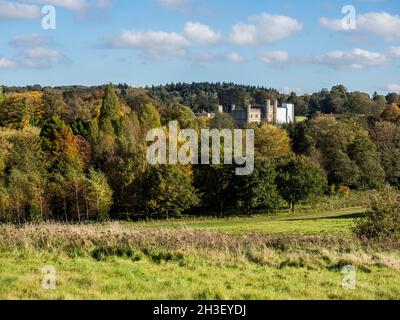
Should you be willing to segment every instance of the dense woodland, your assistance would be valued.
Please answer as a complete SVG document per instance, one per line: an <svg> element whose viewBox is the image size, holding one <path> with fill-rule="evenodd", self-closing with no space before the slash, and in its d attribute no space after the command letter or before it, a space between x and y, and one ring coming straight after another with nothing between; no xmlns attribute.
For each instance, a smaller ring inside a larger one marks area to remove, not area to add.
<svg viewBox="0 0 400 320"><path fill-rule="evenodd" d="M231 84L192 83L140 88L132 88L125 84L93 87L69 87L43 88L39 86L17 87L3 87L0 91L0 220L11 222L37 222L45 220L77 221L116 218L175 216L183 213L200 214L207 212L215 214L251 214L257 210L268 212L289 207L294 210L297 204L315 199L320 194L339 194L345 197L352 190L378 189L388 184L400 189L400 97L394 93L383 96L352 92L340 85L311 95L281 94L275 89ZM167 125L170 120L177 120L181 128L234 128L235 124L228 114L219 114L213 119L195 117L195 111L215 111L220 103L227 111L231 105L245 106L249 103L264 104L267 99L294 102L297 115L307 116L307 120L297 122L287 127L277 127L267 123L255 127L256 160L254 173L250 176L235 176L235 166L223 165L185 166L181 165L151 166L147 164L145 136L149 130Z"/></svg>

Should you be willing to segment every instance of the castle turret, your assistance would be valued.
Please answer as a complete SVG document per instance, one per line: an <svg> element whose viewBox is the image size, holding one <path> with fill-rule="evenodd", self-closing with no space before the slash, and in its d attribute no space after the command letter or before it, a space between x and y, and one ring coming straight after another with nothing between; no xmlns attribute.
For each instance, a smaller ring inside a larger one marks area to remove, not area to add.
<svg viewBox="0 0 400 320"><path fill-rule="evenodd" d="M250 123L251 121L251 116L252 106L249 104L247 108L247 123Z"/></svg>
<svg viewBox="0 0 400 320"><path fill-rule="evenodd" d="M273 119L272 123L275 125L277 124L278 110L278 100L274 100L273 115Z"/></svg>
<svg viewBox="0 0 400 320"><path fill-rule="evenodd" d="M265 118L267 122L272 123L273 121L273 108L271 106L271 100L268 99L266 102L265 111Z"/></svg>

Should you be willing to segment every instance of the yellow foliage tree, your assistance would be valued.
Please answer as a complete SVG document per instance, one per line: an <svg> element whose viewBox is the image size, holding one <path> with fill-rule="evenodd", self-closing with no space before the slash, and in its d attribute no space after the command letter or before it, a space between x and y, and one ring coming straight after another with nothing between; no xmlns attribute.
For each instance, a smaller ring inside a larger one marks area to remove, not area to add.
<svg viewBox="0 0 400 320"><path fill-rule="evenodd" d="M289 156L292 154L291 143L289 136L286 130L276 126L271 125L266 123L260 127L255 129L255 149L257 157L264 158L272 162L276 161L280 158Z"/></svg>

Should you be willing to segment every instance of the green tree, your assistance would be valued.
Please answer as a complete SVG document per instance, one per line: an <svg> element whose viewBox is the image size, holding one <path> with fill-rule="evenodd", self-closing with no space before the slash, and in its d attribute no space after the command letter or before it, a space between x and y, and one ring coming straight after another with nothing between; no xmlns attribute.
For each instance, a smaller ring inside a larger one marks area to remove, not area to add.
<svg viewBox="0 0 400 320"><path fill-rule="evenodd" d="M302 201L312 200L316 196L321 194L326 186L326 178L321 173L320 167L304 157L293 157L292 159L278 166L278 174L276 180L278 189L282 197L289 205L293 213L295 209L295 205Z"/></svg>
<svg viewBox="0 0 400 320"><path fill-rule="evenodd" d="M210 124L210 128L213 129L223 130L226 129L231 129L231 130L236 128L236 124L232 117L229 114L225 113L217 113L213 119L211 119Z"/></svg>
<svg viewBox="0 0 400 320"><path fill-rule="evenodd" d="M233 192L233 180L235 176L235 169L233 165L200 165L195 167L195 187L199 192L201 199L201 207L210 209L222 215L229 209L235 208L235 198Z"/></svg>
<svg viewBox="0 0 400 320"><path fill-rule="evenodd" d="M370 207L364 218L357 221L354 231L358 237L370 239L384 239L396 237L400 236L400 203L398 200L398 194L389 188L386 188L371 199Z"/></svg>
<svg viewBox="0 0 400 320"><path fill-rule="evenodd" d="M360 183L362 188L368 188L372 189L381 187L383 185L385 178L385 172L380 163L377 152L376 147L369 137L368 132L361 132L355 139L353 143L349 145L348 150L350 158L354 161L360 170Z"/></svg>
<svg viewBox="0 0 400 320"><path fill-rule="evenodd" d="M112 190L109 186L105 175L97 171L90 167L86 184L87 190L85 193L86 198L85 201L87 206L87 210L92 214L94 213L96 215L96 219L100 221L104 221L108 219L108 215L110 208L112 204Z"/></svg>
<svg viewBox="0 0 400 320"><path fill-rule="evenodd" d="M144 198L147 211L163 214L168 218L172 214L179 215L184 211L198 204L198 198L192 185L190 177L178 166L153 166L149 168L144 181Z"/></svg>
<svg viewBox="0 0 400 320"><path fill-rule="evenodd" d="M371 131L372 138L376 145L378 152L380 162L385 171L386 175L386 180L391 184L400 189L400 126L390 122L383 122L377 124Z"/></svg>
<svg viewBox="0 0 400 320"><path fill-rule="evenodd" d="M347 103L346 104L346 111L350 113L361 114L374 114L374 108L375 104L371 101L370 96L366 93L358 92L354 92L350 94L349 94Z"/></svg>
<svg viewBox="0 0 400 320"><path fill-rule="evenodd" d="M275 184L276 174L274 167L268 161L261 159L256 159L254 171L252 175L244 176L235 176L233 179L232 188L231 192L234 193L238 210L239 209L249 215L253 213L255 209L263 209L267 212L270 212L278 208L281 202L281 198Z"/></svg>
<svg viewBox="0 0 400 320"><path fill-rule="evenodd" d="M178 104L174 104L161 108L160 112L162 123L166 127L170 121L178 121L181 129L198 129L197 121L195 115L191 109L185 106Z"/></svg>
<svg viewBox="0 0 400 320"><path fill-rule="evenodd" d="M102 131L106 134L114 134L118 136L120 132L121 128L121 121L122 113L120 101L116 93L114 86L110 84L106 86L104 93L102 104L100 111L99 122L99 127L100 131Z"/></svg>
<svg viewBox="0 0 400 320"><path fill-rule="evenodd" d="M308 124L308 121L301 121L303 122L298 122L290 124L288 128L289 136L291 141L291 145L293 150L296 154L310 156L315 149L316 142L312 135L311 131Z"/></svg>
<svg viewBox="0 0 400 320"><path fill-rule="evenodd" d="M146 130L145 131L145 132L152 129L161 127L161 118L159 113L155 105L151 103L147 103L147 104L141 106L139 110L139 114L138 114L142 129Z"/></svg>
<svg viewBox="0 0 400 320"><path fill-rule="evenodd" d="M3 88L4 87L0 86L0 107L1 109L2 105L6 100L6 96L3 92Z"/></svg>

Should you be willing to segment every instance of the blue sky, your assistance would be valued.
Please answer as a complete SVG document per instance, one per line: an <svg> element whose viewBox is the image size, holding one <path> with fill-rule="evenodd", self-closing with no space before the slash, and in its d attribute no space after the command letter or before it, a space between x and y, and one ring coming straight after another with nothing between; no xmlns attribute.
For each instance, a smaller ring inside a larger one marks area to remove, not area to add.
<svg viewBox="0 0 400 320"><path fill-rule="evenodd" d="M341 83L350 89L371 92L400 91L400 2L396 0L359 0L355 1L311 0L302 1L296 0L277 1L273 0L146 0L140 1L118 0L0 0L0 84L9 85L39 84L44 85L68 85L73 84L92 85L110 82L125 82L131 85L140 86L173 82L209 81L225 81L274 87L281 91L312 92ZM42 30L43 5L53 5L56 9L56 30ZM342 8L347 5L352 5L356 11L356 30L344 30Z"/></svg>

